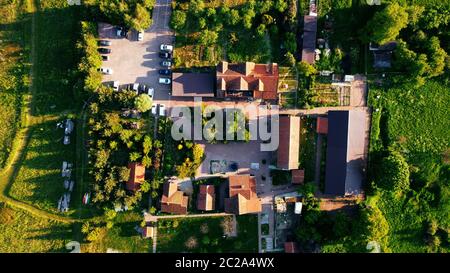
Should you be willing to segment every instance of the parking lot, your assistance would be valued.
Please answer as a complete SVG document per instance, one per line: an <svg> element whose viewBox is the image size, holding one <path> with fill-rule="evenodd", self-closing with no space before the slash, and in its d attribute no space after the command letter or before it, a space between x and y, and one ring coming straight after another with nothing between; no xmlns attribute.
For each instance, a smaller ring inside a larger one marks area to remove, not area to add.
<svg viewBox="0 0 450 273"><path fill-rule="evenodd" d="M151 27L144 32L144 36L142 41L137 41L138 33L133 30L129 31L127 37L122 38L117 36L116 31L116 27L105 23L98 23L99 38L111 41L111 45L107 47L111 49L109 56L109 60L103 62L103 67L111 68L114 72L110 75L104 75L104 83L108 84L118 80L121 88L123 88L130 84L135 83L145 84L147 87L154 88L155 92L154 97L154 101L165 101L170 99L170 85L158 84L159 75L158 70L164 68L159 65L162 60L159 56L160 44L172 44L174 35L169 28L169 22L171 10L170 5L171 0L157 0L153 13L153 23Z"/></svg>

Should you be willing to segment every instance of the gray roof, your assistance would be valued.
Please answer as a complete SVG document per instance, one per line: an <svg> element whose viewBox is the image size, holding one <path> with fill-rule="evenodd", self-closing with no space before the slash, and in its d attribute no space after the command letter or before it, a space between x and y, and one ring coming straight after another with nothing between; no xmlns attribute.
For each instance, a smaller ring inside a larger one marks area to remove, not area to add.
<svg viewBox="0 0 450 273"><path fill-rule="evenodd" d="M215 78L213 74L209 73L172 73L172 96L181 96L204 97L214 97L214 92Z"/></svg>
<svg viewBox="0 0 450 273"><path fill-rule="evenodd" d="M364 111L351 110L353 111L329 111L328 116L328 133L326 166L325 189L325 194L342 195L346 195L359 194L362 189L362 185L364 178L363 169L365 162L366 123L366 115Z"/></svg>
<svg viewBox="0 0 450 273"><path fill-rule="evenodd" d="M302 57L302 61L306 62L310 64L314 64L315 60L315 53L314 51L316 47L317 27L317 17L315 16L304 16L304 27L303 40Z"/></svg>

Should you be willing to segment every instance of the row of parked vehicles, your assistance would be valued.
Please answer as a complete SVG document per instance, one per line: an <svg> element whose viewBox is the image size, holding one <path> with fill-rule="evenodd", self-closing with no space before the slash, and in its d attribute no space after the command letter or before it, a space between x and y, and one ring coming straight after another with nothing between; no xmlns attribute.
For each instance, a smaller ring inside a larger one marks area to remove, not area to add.
<svg viewBox="0 0 450 273"><path fill-rule="evenodd" d="M159 72L160 75L169 76L171 75L171 71L170 68L172 65L173 46L171 45L165 44L161 44L160 46L160 50L159 57L163 60L159 63L162 67L166 67L164 69L160 69ZM161 77L159 79L159 83L162 84L167 84L167 85L171 84L171 78Z"/></svg>

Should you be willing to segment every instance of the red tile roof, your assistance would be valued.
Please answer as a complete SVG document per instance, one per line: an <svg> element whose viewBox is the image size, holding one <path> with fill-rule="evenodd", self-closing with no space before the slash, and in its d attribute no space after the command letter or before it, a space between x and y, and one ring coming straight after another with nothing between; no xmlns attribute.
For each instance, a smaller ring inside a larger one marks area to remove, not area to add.
<svg viewBox="0 0 450 273"><path fill-rule="evenodd" d="M297 243L293 242L285 242L284 246L285 250L285 253L298 253L298 248Z"/></svg>
<svg viewBox="0 0 450 273"><path fill-rule="evenodd" d="M216 209L215 208L215 189L213 185L200 185L199 194L198 193L197 204L197 209L199 210L203 210L207 211Z"/></svg>
<svg viewBox="0 0 450 273"><path fill-rule="evenodd" d="M328 134L328 118L326 117L318 117L317 120L316 132L320 134Z"/></svg>
<svg viewBox="0 0 450 273"><path fill-rule="evenodd" d="M278 66L276 63L268 64L256 64L252 62L248 62L235 64L231 64L223 61L218 65L216 70L218 97L252 97L258 99L277 100L278 84Z"/></svg>
<svg viewBox="0 0 450 273"><path fill-rule="evenodd" d="M302 170L296 169L298 170L292 170L291 173L291 183L294 184L303 184L304 182L304 172L303 168Z"/></svg>
<svg viewBox="0 0 450 273"><path fill-rule="evenodd" d="M161 200L161 211L163 212L175 214L187 214L188 201L188 197L184 195L183 191L178 191L177 183L171 182L165 182L163 188L163 194Z"/></svg>
<svg viewBox="0 0 450 273"><path fill-rule="evenodd" d="M277 164L278 168L283 169L289 170L298 168L299 160L300 126L300 117L294 116L281 115L279 125L279 144L277 154Z"/></svg>
<svg viewBox="0 0 450 273"><path fill-rule="evenodd" d="M136 191L140 189L140 185L145 181L145 168L142 164L138 163L130 163L129 162L128 167L130 170L130 175L129 179L126 184L126 189L132 191Z"/></svg>
<svg viewBox="0 0 450 273"><path fill-rule="evenodd" d="M229 198L225 198L225 211L229 213L240 214L257 213L262 211L261 201L256 194L256 179L254 176L246 175L235 175L229 177Z"/></svg>

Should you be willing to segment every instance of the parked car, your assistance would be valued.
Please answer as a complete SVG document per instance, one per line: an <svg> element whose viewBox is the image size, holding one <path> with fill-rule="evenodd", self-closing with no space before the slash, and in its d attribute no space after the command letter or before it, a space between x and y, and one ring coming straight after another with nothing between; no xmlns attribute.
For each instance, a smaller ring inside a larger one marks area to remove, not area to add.
<svg viewBox="0 0 450 273"><path fill-rule="evenodd" d="M145 93L147 89L146 85L144 84L140 84L139 87L139 93Z"/></svg>
<svg viewBox="0 0 450 273"><path fill-rule="evenodd" d="M139 31L138 34L138 41L142 41L144 37L144 32L143 31Z"/></svg>
<svg viewBox="0 0 450 273"><path fill-rule="evenodd" d="M153 104L151 109L151 113L154 115L158 114L157 113L157 105L155 104Z"/></svg>
<svg viewBox="0 0 450 273"><path fill-rule="evenodd" d="M132 90L136 92L139 92L139 83L134 83L132 87Z"/></svg>
<svg viewBox="0 0 450 273"><path fill-rule="evenodd" d="M104 61L108 61L109 60L109 56L105 55L102 55L102 60Z"/></svg>
<svg viewBox="0 0 450 273"><path fill-rule="evenodd" d="M122 27L117 27L116 31L116 35L119 37L123 36L122 35L123 29Z"/></svg>
<svg viewBox="0 0 450 273"><path fill-rule="evenodd" d="M167 69L161 69L157 72L159 72L159 74L164 75L170 75L171 74L171 70Z"/></svg>
<svg viewBox="0 0 450 273"><path fill-rule="evenodd" d="M163 61L159 63L161 64L160 65L164 67L171 67L172 63L171 61Z"/></svg>
<svg viewBox="0 0 450 273"><path fill-rule="evenodd" d="M169 52L160 52L159 55L160 58L168 59L172 58L172 54Z"/></svg>
<svg viewBox="0 0 450 273"><path fill-rule="evenodd" d="M99 40L98 43L99 46L111 46L111 41L105 40Z"/></svg>
<svg viewBox="0 0 450 273"><path fill-rule="evenodd" d="M160 46L160 50L163 51L171 52L173 51L173 47L172 45L162 44Z"/></svg>
<svg viewBox="0 0 450 273"><path fill-rule="evenodd" d="M113 74L113 70L110 68L109 68L102 67L97 70L103 74L105 74L109 75Z"/></svg>
<svg viewBox="0 0 450 273"><path fill-rule="evenodd" d="M107 54L111 53L111 49L107 48L98 48L98 52L103 54Z"/></svg>
<svg viewBox="0 0 450 273"><path fill-rule="evenodd" d="M113 84L113 89L114 91L118 91L119 89L119 81L114 81Z"/></svg>
<svg viewBox="0 0 450 273"><path fill-rule="evenodd" d="M161 116L165 116L165 105L161 104L159 106L159 115Z"/></svg>
<svg viewBox="0 0 450 273"><path fill-rule="evenodd" d="M154 88L148 88L147 90L147 94L151 97L155 96L154 95Z"/></svg>
<svg viewBox="0 0 450 273"><path fill-rule="evenodd" d="M171 83L171 79L167 78L159 78L159 83L162 84L167 84L167 85Z"/></svg>

